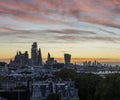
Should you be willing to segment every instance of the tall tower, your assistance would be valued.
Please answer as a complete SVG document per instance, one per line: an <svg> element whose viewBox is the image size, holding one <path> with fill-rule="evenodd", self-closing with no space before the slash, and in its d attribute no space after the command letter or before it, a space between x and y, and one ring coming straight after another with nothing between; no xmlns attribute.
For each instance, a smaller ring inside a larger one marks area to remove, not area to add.
<svg viewBox="0 0 120 100"><path fill-rule="evenodd" d="M41 49L39 47L38 56L38 63L41 67L42 65L42 60Z"/></svg>
<svg viewBox="0 0 120 100"><path fill-rule="evenodd" d="M24 64L28 65L29 63L29 56L28 51L25 51L24 56Z"/></svg>
<svg viewBox="0 0 120 100"><path fill-rule="evenodd" d="M38 51L37 42L35 42L32 44L31 53L31 58L32 64L37 66L42 65L42 57L41 51L40 47Z"/></svg>
<svg viewBox="0 0 120 100"><path fill-rule="evenodd" d="M35 42L32 44L31 53L31 57L32 63L33 65L37 65L38 63L38 53L37 46L37 42Z"/></svg>
<svg viewBox="0 0 120 100"><path fill-rule="evenodd" d="M69 65L71 61L71 55L69 54L64 54L64 56L65 66Z"/></svg>
<svg viewBox="0 0 120 100"><path fill-rule="evenodd" d="M51 57L50 53L48 51L48 55L47 59L48 61Z"/></svg>

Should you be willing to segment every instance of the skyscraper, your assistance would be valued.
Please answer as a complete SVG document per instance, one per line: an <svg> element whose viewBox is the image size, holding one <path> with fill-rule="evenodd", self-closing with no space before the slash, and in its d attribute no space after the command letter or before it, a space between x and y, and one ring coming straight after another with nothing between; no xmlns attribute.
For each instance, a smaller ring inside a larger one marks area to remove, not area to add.
<svg viewBox="0 0 120 100"><path fill-rule="evenodd" d="M38 56L38 65L42 66L42 58L41 49L39 47Z"/></svg>
<svg viewBox="0 0 120 100"><path fill-rule="evenodd" d="M40 49L38 50L37 46L37 42L35 42L32 44L31 53L31 60L33 65L42 65L42 59L41 50Z"/></svg>
<svg viewBox="0 0 120 100"><path fill-rule="evenodd" d="M49 60L51 57L50 53L48 52L47 60Z"/></svg>
<svg viewBox="0 0 120 100"><path fill-rule="evenodd" d="M49 52L48 53L46 64L48 65L52 65L56 62L55 61L53 57L52 58Z"/></svg>
<svg viewBox="0 0 120 100"><path fill-rule="evenodd" d="M65 66L69 65L71 61L71 55L69 54L64 54L64 58Z"/></svg>

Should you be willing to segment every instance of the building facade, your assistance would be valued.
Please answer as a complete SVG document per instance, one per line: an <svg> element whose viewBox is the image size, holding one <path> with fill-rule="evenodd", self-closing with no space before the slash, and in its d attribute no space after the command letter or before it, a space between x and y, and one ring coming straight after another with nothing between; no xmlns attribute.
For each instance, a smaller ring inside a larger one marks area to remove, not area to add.
<svg viewBox="0 0 120 100"><path fill-rule="evenodd" d="M77 89L75 89L74 82L68 81L64 81L66 82L37 82L32 84L32 93L31 100L46 100L47 96L51 93L56 93L60 95L61 99L62 100L69 100L73 98L77 97Z"/></svg>
<svg viewBox="0 0 120 100"><path fill-rule="evenodd" d="M65 66L66 66L70 65L71 61L71 54L64 54L64 58Z"/></svg>

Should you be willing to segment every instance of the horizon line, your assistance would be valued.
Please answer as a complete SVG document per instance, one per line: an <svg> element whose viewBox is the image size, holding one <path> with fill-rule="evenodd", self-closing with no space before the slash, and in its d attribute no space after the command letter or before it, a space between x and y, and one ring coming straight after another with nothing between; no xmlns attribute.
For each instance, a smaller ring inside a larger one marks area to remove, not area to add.
<svg viewBox="0 0 120 100"><path fill-rule="evenodd" d="M78 57L73 57L72 59L71 57L71 62L74 63L78 63L88 61L92 61L105 62L120 62L120 58L91 58L93 57L84 58L80 57L82 58ZM13 58L1 58L0 61L3 62L7 62L7 64L10 60L11 59L15 59ZM53 58L59 62L64 62L64 58L57 57ZM47 59L48 58L42 58L43 60L44 63Z"/></svg>

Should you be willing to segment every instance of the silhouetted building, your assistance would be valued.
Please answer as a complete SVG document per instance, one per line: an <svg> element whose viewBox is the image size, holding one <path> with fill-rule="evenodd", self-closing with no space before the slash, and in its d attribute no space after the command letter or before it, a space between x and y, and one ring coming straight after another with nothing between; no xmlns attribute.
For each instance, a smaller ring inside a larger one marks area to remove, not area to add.
<svg viewBox="0 0 120 100"><path fill-rule="evenodd" d="M42 58L41 49L39 47L38 56L38 64L42 66Z"/></svg>
<svg viewBox="0 0 120 100"><path fill-rule="evenodd" d="M16 55L13 61L11 59L10 61L10 65L13 66L20 66L21 67L29 64L29 56L27 51L24 52L26 53L21 53L21 51L17 52L19 51L17 51Z"/></svg>
<svg viewBox="0 0 120 100"><path fill-rule="evenodd" d="M52 69L54 64L58 63L56 62L58 61L54 60L54 57L51 57L50 53L48 53L47 60L45 64L44 65L45 68Z"/></svg>
<svg viewBox="0 0 120 100"><path fill-rule="evenodd" d="M23 67L21 66L31 65L40 66L38 65L42 66L42 56L40 47L38 51L37 44L38 43L34 42L31 49L31 59L29 59L28 51L25 51L25 53L21 53L21 51L18 52L18 50L15 57L13 61L11 58L9 65L12 67L16 67L19 66Z"/></svg>
<svg viewBox="0 0 120 100"><path fill-rule="evenodd" d="M53 57L52 58L49 52L48 55L46 63L48 65L53 65L55 62L56 64L56 62Z"/></svg>
<svg viewBox="0 0 120 100"><path fill-rule="evenodd" d="M70 65L71 61L71 55L69 54L64 54L64 58L65 66Z"/></svg>
<svg viewBox="0 0 120 100"><path fill-rule="evenodd" d="M41 50L40 49L38 50L37 46L37 42L35 42L32 44L31 53L31 57L32 65L42 65L42 59Z"/></svg>
<svg viewBox="0 0 120 100"><path fill-rule="evenodd" d="M48 82L44 82L40 81L42 82L37 83L39 82L34 82L32 85L32 93L31 100L46 100L49 94L52 93L56 93L60 95L61 97L61 99L59 100L70 100L70 99L72 100L72 98L76 98L77 96L77 89L75 89L74 84L72 81L60 82L54 82L50 81Z"/></svg>
<svg viewBox="0 0 120 100"><path fill-rule="evenodd" d="M47 60L50 60L51 56L49 52L48 51L48 55Z"/></svg>

